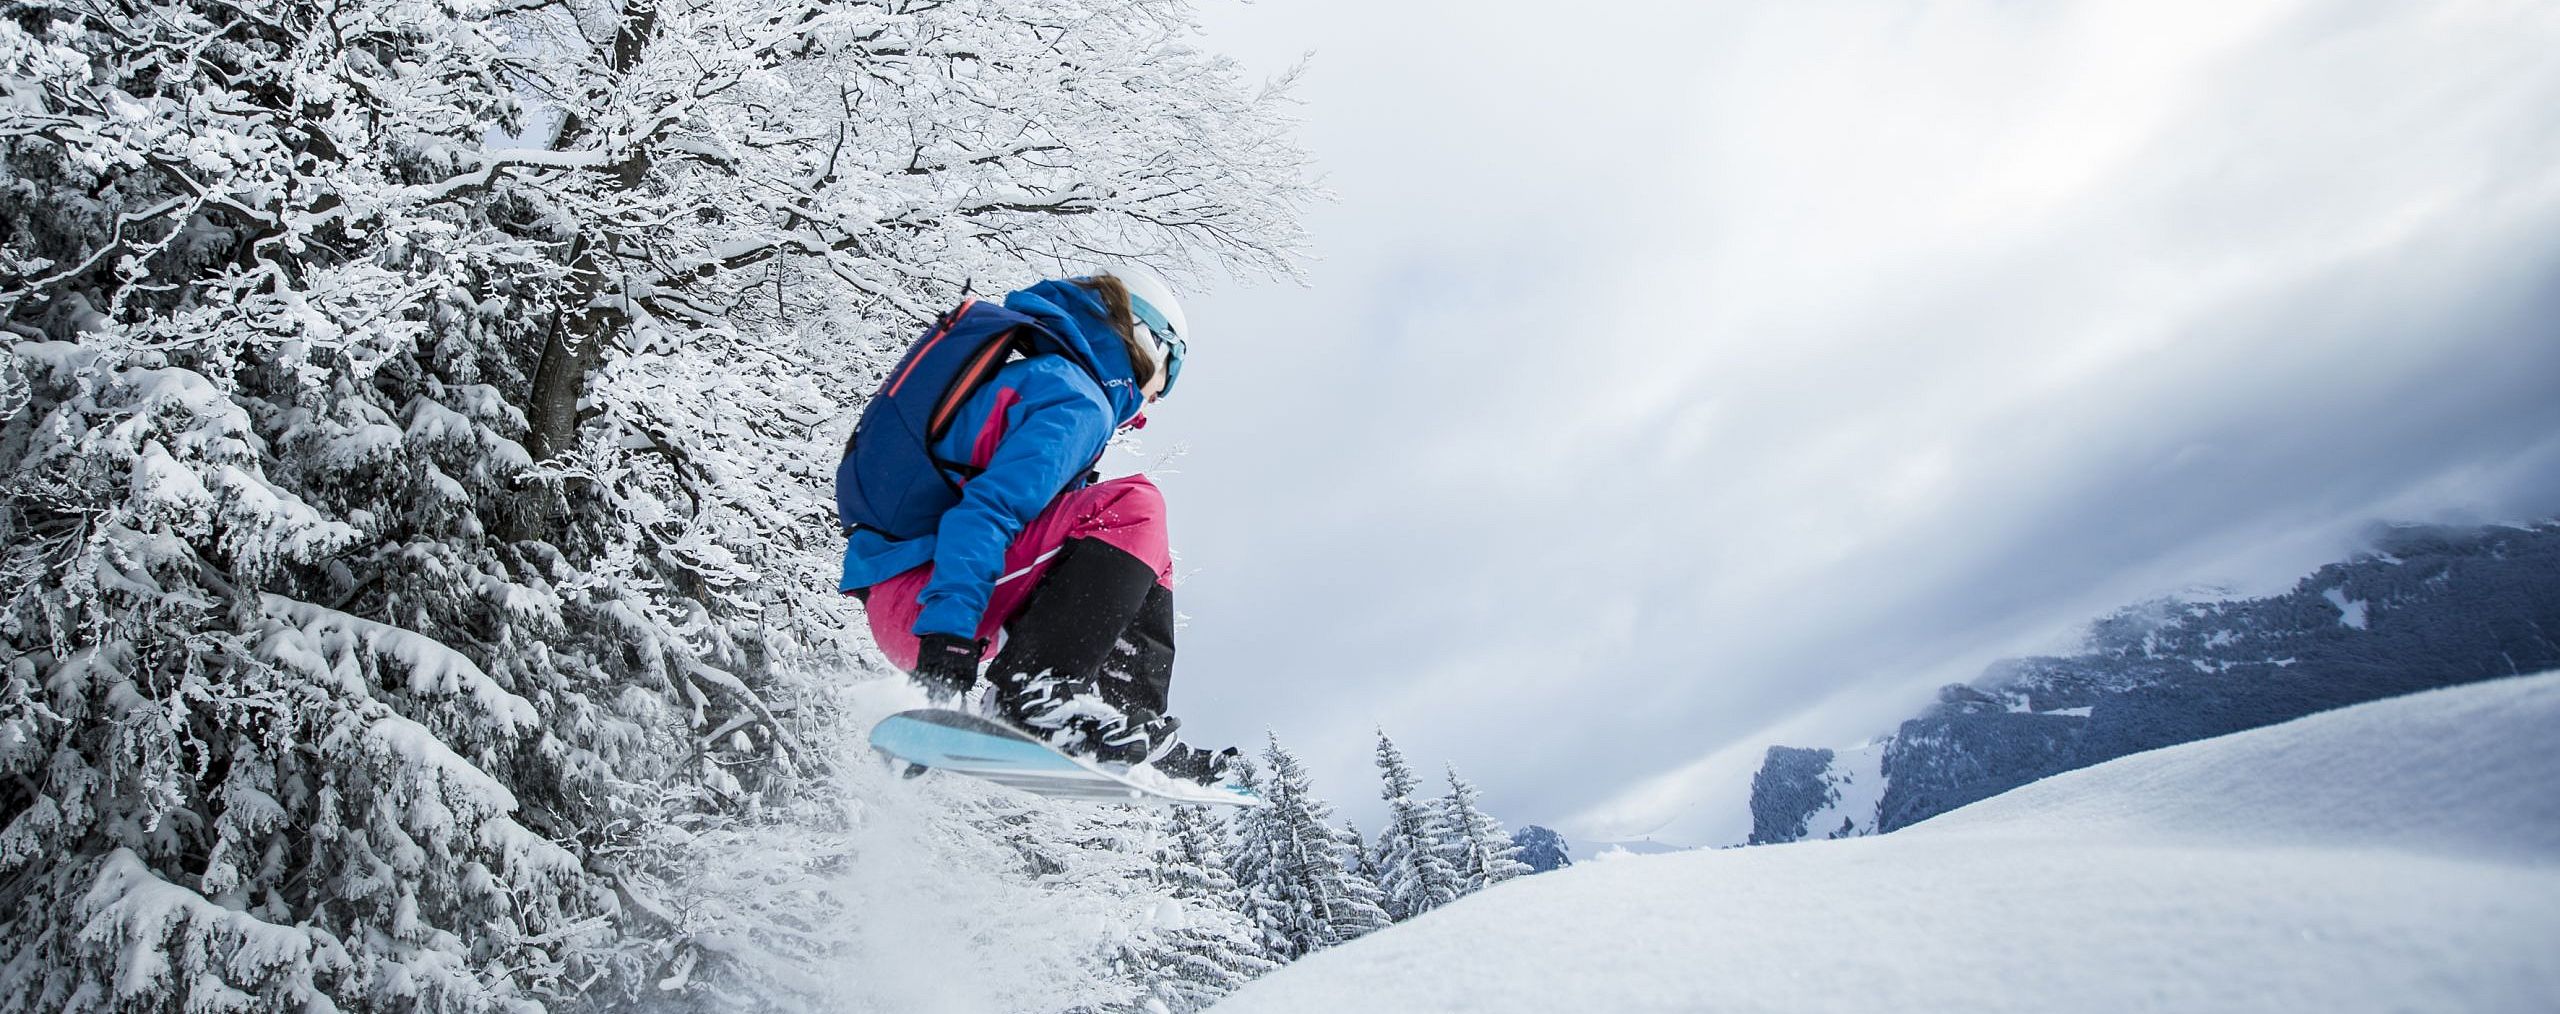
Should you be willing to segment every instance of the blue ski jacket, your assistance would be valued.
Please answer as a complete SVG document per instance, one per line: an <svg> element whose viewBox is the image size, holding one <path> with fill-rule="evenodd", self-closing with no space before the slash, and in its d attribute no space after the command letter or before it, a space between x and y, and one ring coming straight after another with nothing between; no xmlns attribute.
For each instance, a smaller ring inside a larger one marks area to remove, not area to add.
<svg viewBox="0 0 2560 1014"><path fill-rule="evenodd" d="M1051 279L1004 297L1004 307L1032 318L1066 345L1066 353L1034 356L1007 364L963 404L954 422L932 449L938 460L971 464L983 470L965 481L960 502L942 514L935 533L901 541L864 528L848 537L840 588L849 594L930 561L934 571L919 599L920 613L912 632L973 638L1011 542L1060 494L1082 486L1116 429L1133 421L1146 404L1126 348L1097 295L1069 281Z"/></svg>

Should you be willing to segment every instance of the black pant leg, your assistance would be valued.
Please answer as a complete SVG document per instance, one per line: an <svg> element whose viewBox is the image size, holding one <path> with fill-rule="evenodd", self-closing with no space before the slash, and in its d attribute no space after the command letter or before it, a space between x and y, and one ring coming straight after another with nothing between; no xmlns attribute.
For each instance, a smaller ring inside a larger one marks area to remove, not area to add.
<svg viewBox="0 0 2560 1014"><path fill-rule="evenodd" d="M1175 613L1169 588L1152 584L1138 613L1115 644L1111 658L1105 663L1103 689L1113 706L1149 715L1162 715L1167 709L1175 654L1174 639Z"/></svg>
<svg viewBox="0 0 2560 1014"><path fill-rule="evenodd" d="M1020 691L1022 682L1045 676L1069 683L1090 686L1096 682L1115 645L1140 617L1156 584L1154 568L1130 554L1100 539L1068 539L1019 612L1005 624L1006 639L988 671L1000 690Z"/></svg>

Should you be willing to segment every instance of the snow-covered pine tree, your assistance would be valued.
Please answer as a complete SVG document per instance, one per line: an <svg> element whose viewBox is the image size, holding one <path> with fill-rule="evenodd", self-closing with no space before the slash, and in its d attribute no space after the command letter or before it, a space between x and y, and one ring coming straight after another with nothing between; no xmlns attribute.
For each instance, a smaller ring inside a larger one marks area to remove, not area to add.
<svg viewBox="0 0 2560 1014"><path fill-rule="evenodd" d="M811 773L807 734L830 720L811 673L842 667L857 625L829 586L823 467L870 375L964 287L999 288L1095 255L1285 271L1306 184L1273 97L1239 88L1227 63L1184 44L1194 28L1183 0L974 0L909 8L859 2L507 3L67 0L0 21L0 318L10 333L0 378L0 802L0 1008L481 1009L613 1003L706 961L669 899L701 832L764 818Z"/></svg>
<svg viewBox="0 0 2560 1014"><path fill-rule="evenodd" d="M1258 976L1278 967L1244 910L1242 895L1226 868L1226 823L1202 807L1181 805L1162 818L1162 835L1155 851L1154 883L1169 899L1158 905L1150 927L1129 948L1141 970L1139 977L1156 1009L1180 1014L1201 1010Z"/></svg>
<svg viewBox="0 0 2560 1014"><path fill-rule="evenodd" d="M515 317L554 275L539 248L490 226L491 207L425 186L452 157L437 146L510 119L510 97L490 79L506 45L489 27L426 4L78 4L22 9L1 28L0 309L27 398L0 426L0 626L9 665L0 704L0 937L0 1007L11 1009L511 1009L582 982L618 979L612 878L582 861L657 795L645 783L681 754L655 698L611 695L626 646L602 662L569 618L584 605L626 606L570 569L595 519L574 516L555 485L525 481ZM632 619L664 630L665 612L642 605Z"/></svg>
<svg viewBox="0 0 2560 1014"><path fill-rule="evenodd" d="M1342 889L1348 900L1343 909L1345 916L1341 923L1346 941L1392 924L1384 909L1384 898L1362 855L1364 847L1347 829L1335 835L1334 851L1343 874Z"/></svg>
<svg viewBox="0 0 2560 1014"><path fill-rule="evenodd" d="M1376 854L1355 821L1346 819L1342 825L1342 837L1349 851L1354 872L1374 884L1379 880Z"/></svg>
<svg viewBox="0 0 2560 1014"><path fill-rule="evenodd" d="M1375 877L1384 898L1385 909L1394 920L1403 921L1456 899L1465 888L1446 851L1452 833L1439 806L1414 796L1418 783L1408 763L1387 735L1380 730L1374 759L1381 776L1381 793L1389 811L1375 846Z"/></svg>
<svg viewBox="0 0 2560 1014"><path fill-rule="evenodd" d="M1307 771L1273 736L1262 756L1269 774L1248 774L1247 782L1266 802L1265 806L1244 811L1235 820L1237 844L1232 864L1237 882L1246 895L1246 910L1256 923L1276 958L1286 962L1388 925L1377 887L1356 871L1356 859L1345 836L1330 825L1332 807L1313 795Z"/></svg>
<svg viewBox="0 0 2560 1014"><path fill-rule="evenodd" d="M1290 924L1288 904L1273 890L1275 883L1269 838L1271 827L1252 813L1234 815L1229 824L1231 846L1227 854L1230 879L1236 883L1239 908L1254 931L1262 953L1281 963L1292 961L1286 929ZM1234 780L1257 798L1269 799L1264 778L1250 756L1233 760Z"/></svg>
<svg viewBox="0 0 2560 1014"><path fill-rule="evenodd" d="M1516 858L1520 847L1514 843L1499 821L1479 807L1480 792L1451 765L1446 770L1450 793L1439 801L1447 829L1441 850L1461 880L1462 894L1471 893L1532 871Z"/></svg>

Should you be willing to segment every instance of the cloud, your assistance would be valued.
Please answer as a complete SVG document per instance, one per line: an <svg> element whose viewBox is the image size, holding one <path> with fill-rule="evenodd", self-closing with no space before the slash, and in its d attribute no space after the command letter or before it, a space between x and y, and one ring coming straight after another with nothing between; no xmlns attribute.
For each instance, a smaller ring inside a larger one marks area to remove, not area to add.
<svg viewBox="0 0 2560 1014"><path fill-rule="evenodd" d="M1513 821L1572 819L1598 833L1729 827L1736 783L1775 734L1812 746L1878 734L1936 683L2055 639L2108 606L2201 582L2267 588L2339 552L2374 518L2560 511L2560 115L2560 15L2535 5L2222 3L2139 5L1671 5L1564 19L1552 8L1308 3L1222 13L1209 42L1274 66L1302 47L1319 50L1305 94L1309 135L1342 201L1319 212L1313 287L1210 293L1192 315L1220 323L1150 441L1190 446L1167 484L1188 579L1179 710L1201 736L1256 741L1266 725L1308 754L1328 795L1365 798L1367 730L1383 722L1414 757L1455 759Z"/></svg>

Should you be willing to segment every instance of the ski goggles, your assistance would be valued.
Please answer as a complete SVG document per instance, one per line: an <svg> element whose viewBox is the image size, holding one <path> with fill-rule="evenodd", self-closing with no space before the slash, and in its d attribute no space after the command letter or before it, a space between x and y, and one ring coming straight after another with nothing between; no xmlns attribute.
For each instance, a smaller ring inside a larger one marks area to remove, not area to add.
<svg viewBox="0 0 2560 1014"><path fill-rule="evenodd" d="M1186 347L1185 342L1159 311L1143 299L1133 295L1130 299L1131 312L1148 330L1165 354L1165 381L1158 392L1158 398L1169 396L1180 373Z"/></svg>

